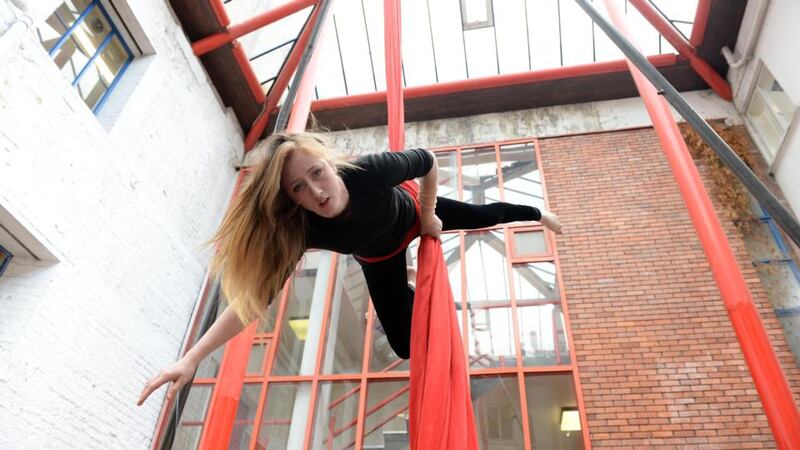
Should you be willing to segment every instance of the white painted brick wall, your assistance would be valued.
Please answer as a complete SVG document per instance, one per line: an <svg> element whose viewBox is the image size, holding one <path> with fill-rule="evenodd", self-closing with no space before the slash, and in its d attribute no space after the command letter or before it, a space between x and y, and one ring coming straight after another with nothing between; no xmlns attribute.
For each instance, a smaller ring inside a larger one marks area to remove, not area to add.
<svg viewBox="0 0 800 450"><path fill-rule="evenodd" d="M148 449L163 398L163 388L140 409L134 405L144 381L177 357L211 252L200 246L216 228L230 196L236 175L233 166L241 159L242 135L231 112L224 109L165 1L139 0L128 2L156 52L135 68L140 75L111 129L105 129L63 78L32 32L0 58L0 202L18 213L18 219L41 235L62 261L46 266L16 260L0 280L0 449L60 448L103 449ZM0 18L8 17L7 2L0 1Z"/></svg>

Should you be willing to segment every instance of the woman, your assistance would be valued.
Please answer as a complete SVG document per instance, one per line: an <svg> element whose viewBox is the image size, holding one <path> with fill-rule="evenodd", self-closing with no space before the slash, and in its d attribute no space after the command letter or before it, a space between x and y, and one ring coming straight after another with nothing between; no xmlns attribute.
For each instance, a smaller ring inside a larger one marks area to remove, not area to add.
<svg viewBox="0 0 800 450"><path fill-rule="evenodd" d="M141 405L152 391L168 381L174 381L166 397L170 400L183 385L190 381L200 360L262 315L272 298L276 296L308 247L353 254L362 267L374 307L394 351L402 358L409 358L413 289L408 284L405 250L411 239L419 235L429 235L438 238L443 230L483 228L501 223L535 220L557 233L561 231L558 219L554 214L533 207L503 203L472 205L436 196L438 167L432 152L420 149L373 154L348 162L330 151L321 137L312 133L275 134L264 142L265 159L256 167L247 184L233 202L212 242L217 245L218 250L212 262L212 271L223 275L223 289L230 305L201 339L185 356L147 382L138 401ZM421 178L418 191L405 181Z"/></svg>

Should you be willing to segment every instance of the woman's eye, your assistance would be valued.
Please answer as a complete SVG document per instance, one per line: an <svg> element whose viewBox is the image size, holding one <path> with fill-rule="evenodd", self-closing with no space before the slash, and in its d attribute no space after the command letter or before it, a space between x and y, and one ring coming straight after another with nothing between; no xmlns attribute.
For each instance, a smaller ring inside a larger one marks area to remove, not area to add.
<svg viewBox="0 0 800 450"><path fill-rule="evenodd" d="M294 193L298 193L302 190L303 186L302 184L297 184L299 185L295 185L292 190L293 190Z"/></svg>
<svg viewBox="0 0 800 450"><path fill-rule="evenodd" d="M317 168L313 173L315 177L319 177L321 175L322 171L322 169Z"/></svg>

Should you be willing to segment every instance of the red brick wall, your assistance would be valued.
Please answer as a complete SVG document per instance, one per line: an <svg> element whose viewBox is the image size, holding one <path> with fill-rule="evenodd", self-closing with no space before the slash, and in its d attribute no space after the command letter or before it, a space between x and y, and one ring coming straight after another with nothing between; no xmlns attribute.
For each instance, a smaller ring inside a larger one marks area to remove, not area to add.
<svg viewBox="0 0 800 450"><path fill-rule="evenodd" d="M771 432L720 296L673 177L652 128L541 140L543 161L550 208L561 217L564 232L557 243L592 445L598 448L628 447L727 448L775 448ZM744 274L797 399L800 391L800 376L739 235L732 223L723 223Z"/></svg>

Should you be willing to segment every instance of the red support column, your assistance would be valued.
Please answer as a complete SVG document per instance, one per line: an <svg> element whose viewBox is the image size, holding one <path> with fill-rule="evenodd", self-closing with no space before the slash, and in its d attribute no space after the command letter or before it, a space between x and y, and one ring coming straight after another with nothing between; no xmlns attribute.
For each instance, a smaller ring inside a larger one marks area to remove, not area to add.
<svg viewBox="0 0 800 450"><path fill-rule="evenodd" d="M192 44L193 51L197 56L201 56L235 40L240 37L315 4L316 0L295 0L265 12L238 24L228 27L225 32L219 33L200 39ZM225 20L222 24L227 27L229 21L226 14ZM213 0L212 5L213 7L220 0ZM224 13L224 7L221 12Z"/></svg>
<svg viewBox="0 0 800 450"><path fill-rule="evenodd" d="M732 94L730 86L725 79L704 60L696 55L696 50L654 6L647 0L630 0L630 2L680 54L688 59L691 66L698 74L719 96L727 101L732 101Z"/></svg>
<svg viewBox="0 0 800 450"><path fill-rule="evenodd" d="M384 25L385 47L385 58L387 89L387 103L389 138L389 146L392 151L402 150L404 146L404 115L401 44L401 9L399 0L384 0Z"/></svg>
<svg viewBox="0 0 800 450"><path fill-rule="evenodd" d="M666 101L657 94L656 90L633 64L629 62L629 67L652 120L657 134L677 182L718 286L761 400L776 441L781 449L800 449L800 415L779 362L774 352L734 255L695 166ZM617 8L613 0L604 0L612 20L621 33L631 40L623 15Z"/></svg>
<svg viewBox="0 0 800 450"><path fill-rule="evenodd" d="M695 47L700 46L703 42L710 13L712 0L698 0L698 2L690 40L690 44Z"/></svg>

